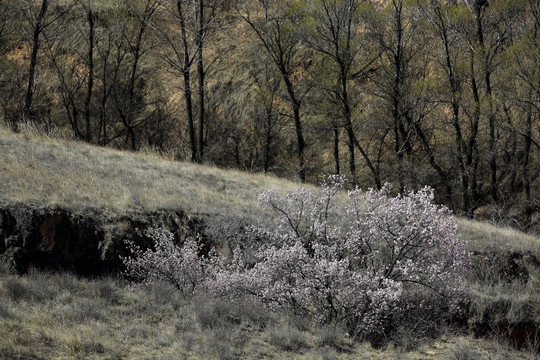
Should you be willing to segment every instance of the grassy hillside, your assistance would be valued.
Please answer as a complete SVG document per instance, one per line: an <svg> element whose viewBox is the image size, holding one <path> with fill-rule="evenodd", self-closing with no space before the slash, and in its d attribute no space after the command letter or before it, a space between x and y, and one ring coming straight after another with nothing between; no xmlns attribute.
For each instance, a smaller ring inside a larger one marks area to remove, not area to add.
<svg viewBox="0 0 540 360"><path fill-rule="evenodd" d="M15 134L10 130L0 126L0 206L13 203L26 203L36 207L61 207L77 212L93 209L119 214L128 213L133 210L181 209L193 215L213 215L234 214L240 217L251 217L253 213L260 210L255 203L259 193L272 188L284 192L297 188L299 184L269 175L253 174L184 162L173 161L172 155L149 152L128 152L94 146L81 142L63 140L58 136L45 136L39 131L28 129L22 133ZM469 242L471 251L516 251L540 249L540 238L511 229L498 227L486 223L459 219L459 235Z"/></svg>
<svg viewBox="0 0 540 360"><path fill-rule="evenodd" d="M198 232L203 221L207 230L215 235L204 236L210 241L219 236L227 236L257 213L257 194L271 187L283 192L295 188L299 184L263 175L248 175L242 172L175 161L163 154L125 152L88 145L84 143L62 140L62 136L43 136L31 128L17 134L0 127L0 220L6 240L0 247L0 256L7 251L8 260L19 271L25 271L33 266L55 268L69 268L79 273L90 271L95 274L118 267L118 252L125 248L124 240L131 239L136 242L145 242L144 230L153 226L168 227L180 239ZM229 234L222 230L223 225L230 228ZM43 254L42 248L51 250Z"/></svg>
<svg viewBox="0 0 540 360"><path fill-rule="evenodd" d="M436 341L423 341L408 333L411 342L420 341L420 346L411 351L391 346L375 350L367 343L355 343L338 329L322 328L286 314L271 314L256 304L245 302L231 304L200 299L187 300L180 298L174 290L158 285L146 288L131 288L119 281L110 279L92 280L82 279L66 274L37 274L21 277L0 273L0 348L0 359L223 359L286 359L319 360L342 359L401 360L433 359L478 360L534 360L536 355L528 351L517 351L503 341L479 339L449 333Z"/></svg>
<svg viewBox="0 0 540 360"><path fill-rule="evenodd" d="M475 295L468 319L470 329L490 340L455 335L452 331L438 341L425 341L409 333L411 343L421 343L412 353L390 346L375 351L369 345L354 343L338 330L323 329L285 314L269 314L252 304L220 304L199 299L180 299L172 289L158 287L133 289L121 280L87 280L64 274L37 274L21 277L2 272L0 276L0 333L10 335L0 338L0 358L36 359L43 358L140 358L231 359L236 358L359 359L534 359L528 349L540 345L540 334L519 352L502 340L515 328L540 325L540 239L535 236L485 223L459 219L459 236L465 240L473 254L468 282ZM173 161L164 154L123 152L36 134L30 130L15 134L0 127L0 208L16 204L45 209L62 208L79 214L90 213L103 217L128 216L132 211L181 210L209 221L216 217L241 218L251 222L260 210L256 204L257 194L272 187L283 192L297 188L300 184L272 177Z"/></svg>
<svg viewBox="0 0 540 360"><path fill-rule="evenodd" d="M168 156L151 153L132 153L92 146L81 142L66 141L40 135L30 129L18 135L0 126L0 204L25 203L40 207L61 207L77 212L94 209L121 214L134 210L181 209L194 215L210 215L232 213L242 216L248 216L255 210L257 195L265 189L274 188L284 191L295 188L297 184L270 176L247 174L243 172L174 161Z"/></svg>

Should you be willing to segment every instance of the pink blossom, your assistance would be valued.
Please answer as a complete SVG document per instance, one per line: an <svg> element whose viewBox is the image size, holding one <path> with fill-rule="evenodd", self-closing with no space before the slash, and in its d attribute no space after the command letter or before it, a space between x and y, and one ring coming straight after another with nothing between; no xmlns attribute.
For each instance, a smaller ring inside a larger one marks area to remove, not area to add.
<svg viewBox="0 0 540 360"><path fill-rule="evenodd" d="M152 230L155 248L143 251L132 245L134 257L124 259L128 275L146 282L169 281L185 294L201 291L213 296L225 296L232 299L248 294L261 300L271 308L288 308L298 313L310 314L320 322L341 322L347 324L352 335L365 336L382 331L387 323L416 307L437 311L457 312L470 293L462 284L470 255L464 249L465 244L456 237L456 222L447 208L433 204L433 190L428 187L396 197L390 197L390 187L387 183L381 191L354 189L344 194L345 178L333 175L325 180L317 192L304 188L283 196L272 190L262 193L259 198L259 205L271 209L273 216L271 225L264 227L251 226L246 231L249 238L264 239L254 251L237 248L229 260L215 254L207 258L198 258L198 244L194 241L188 241L180 247L175 245L171 234L164 230ZM413 303L408 300L419 296L421 301Z"/></svg>

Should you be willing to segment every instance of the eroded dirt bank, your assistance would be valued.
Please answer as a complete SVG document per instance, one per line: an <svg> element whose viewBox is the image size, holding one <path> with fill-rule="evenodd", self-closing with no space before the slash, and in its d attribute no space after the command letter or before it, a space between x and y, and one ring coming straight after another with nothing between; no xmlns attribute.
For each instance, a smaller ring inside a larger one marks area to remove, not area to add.
<svg viewBox="0 0 540 360"><path fill-rule="evenodd" d="M136 211L123 215L107 214L96 210L78 214L60 208L52 209L38 209L18 204L0 209L0 257L14 270L19 273L24 273L31 269L67 270L82 275L98 275L117 272L121 269L120 256L127 256L126 240L130 240L144 248L152 242L146 231L153 227L165 227L175 234L176 240L180 242L200 232L203 227L202 221L181 211L164 210L151 212Z"/></svg>

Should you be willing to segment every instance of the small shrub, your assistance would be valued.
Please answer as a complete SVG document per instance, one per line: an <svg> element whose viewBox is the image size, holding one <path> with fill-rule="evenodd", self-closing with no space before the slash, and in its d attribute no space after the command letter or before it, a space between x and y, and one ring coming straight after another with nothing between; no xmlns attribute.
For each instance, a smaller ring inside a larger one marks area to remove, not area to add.
<svg viewBox="0 0 540 360"><path fill-rule="evenodd" d="M100 301L86 298L80 298L68 304L62 306L59 312L62 318L69 322L74 322L76 323L81 321L102 320L105 316L101 313L102 305Z"/></svg>
<svg viewBox="0 0 540 360"><path fill-rule="evenodd" d="M58 292L65 291L72 293L80 292L81 288L81 283L75 274L64 272L59 272L57 273L50 274L47 280L51 288L58 289ZM39 276L43 276L43 273L36 273L35 275Z"/></svg>
<svg viewBox="0 0 540 360"><path fill-rule="evenodd" d="M222 327L212 328L206 332L207 342L207 349L211 352L218 354L218 358L225 360L239 358L238 354L244 346L248 339L238 326L224 326Z"/></svg>
<svg viewBox="0 0 540 360"><path fill-rule="evenodd" d="M231 302L216 300L200 299L194 301L192 305L193 310L202 328L208 328L212 329L214 328L225 327L229 325L237 325L241 323L243 315L241 310Z"/></svg>
<svg viewBox="0 0 540 360"><path fill-rule="evenodd" d="M284 321L290 326L295 328L301 331L308 331L312 328L313 324L313 319L311 316L304 314L298 314L293 312L287 311L280 311L284 317Z"/></svg>
<svg viewBox="0 0 540 360"><path fill-rule="evenodd" d="M234 302L235 305L240 313L243 321L259 329L263 329L276 321L275 316L258 300L245 297Z"/></svg>
<svg viewBox="0 0 540 360"><path fill-rule="evenodd" d="M409 294L402 298L403 308L408 309L392 315L392 327L383 334L392 341L395 347L408 352L416 349L422 345L434 339L439 335L448 329L448 327L443 320L445 314L443 309L445 305L444 301L438 302L433 299L422 307L418 303L430 298L425 294ZM407 302L408 307L404 306Z"/></svg>
<svg viewBox="0 0 540 360"><path fill-rule="evenodd" d="M239 325L242 323L248 324L257 328L262 329L275 321L275 317L264 305L257 301L246 297L231 301L227 299L212 299L197 297L192 300L193 313L195 313L200 325L204 328L230 327L230 325Z"/></svg>
<svg viewBox="0 0 540 360"><path fill-rule="evenodd" d="M10 319L14 316L13 315L9 308L6 304L2 303L0 303L0 319Z"/></svg>
<svg viewBox="0 0 540 360"><path fill-rule="evenodd" d="M195 334L189 333L182 333L181 339L181 343L183 347L186 351L190 351L196 348L196 347L200 342L200 341Z"/></svg>
<svg viewBox="0 0 540 360"><path fill-rule="evenodd" d="M42 360L47 359L38 355L31 351L21 350L12 347L2 346L0 349L0 359L25 360Z"/></svg>
<svg viewBox="0 0 540 360"><path fill-rule="evenodd" d="M35 285L28 281L26 281L21 277L8 277L4 282L4 287L7 293L8 297L15 301L25 301L29 302L34 301L40 301L44 299L44 294Z"/></svg>
<svg viewBox="0 0 540 360"><path fill-rule="evenodd" d="M475 360L480 358L480 353L475 349L468 344L464 343L458 343L454 349L453 349L449 355L450 360Z"/></svg>
<svg viewBox="0 0 540 360"><path fill-rule="evenodd" d="M295 328L289 325L285 325L275 324L267 328L265 332L268 338L270 344L279 348L285 351L298 351L308 346L306 342L305 338L302 332Z"/></svg>
<svg viewBox="0 0 540 360"><path fill-rule="evenodd" d="M10 269L8 263L4 261L0 260L0 275L8 275L10 273Z"/></svg>
<svg viewBox="0 0 540 360"><path fill-rule="evenodd" d="M26 286L20 281L23 281L19 278L12 277L4 280L3 286L9 298L15 301L18 301L29 298L29 292Z"/></svg>
<svg viewBox="0 0 540 360"><path fill-rule="evenodd" d="M324 326L320 331L317 337L317 345L320 347L327 347L332 348L340 351L343 347L343 337L338 328L331 326Z"/></svg>
<svg viewBox="0 0 540 360"><path fill-rule="evenodd" d="M395 326L396 319L402 319L406 312L429 312L439 319L459 312L463 303L468 299L469 291L462 286L469 255L464 249L464 244L456 238L457 225L446 208L432 204L433 192L430 188L391 198L388 186L379 191L354 189L348 192L347 198L338 197L345 181L340 177L333 177L316 192L304 188L282 197L273 191L263 193L259 198L260 204L273 210L275 215L266 227L252 227L248 229L254 239L259 239L260 249L253 255L238 247L229 265L217 270L209 288L220 294L233 298L241 294L252 294L272 308L287 308L299 315L310 314L322 323L345 322L353 336L365 338L387 337ZM420 298L412 304L408 299L415 296Z"/></svg>
<svg viewBox="0 0 540 360"><path fill-rule="evenodd" d="M207 344L207 354L211 356L216 359L223 360L234 360L239 359L238 355L236 354L235 349L228 344L224 343L220 341L210 340Z"/></svg>
<svg viewBox="0 0 540 360"><path fill-rule="evenodd" d="M127 242L132 253L132 257L127 257L122 259L126 268L125 274L129 279L147 284L159 282L165 282L174 286L182 295L187 296L193 295L204 283L206 269L213 265L208 258L199 257L199 251L202 247L193 240L188 240L181 246L177 246L174 241L174 237L172 233L164 229L152 229L147 233L153 240L153 247L143 250L132 242Z"/></svg>
<svg viewBox="0 0 540 360"><path fill-rule="evenodd" d="M155 282L157 283L152 283L145 286L144 290L149 300L155 305L160 306L171 305L174 309L178 309L183 305L183 301L180 297L178 292L176 288L167 283L161 282Z"/></svg>
<svg viewBox="0 0 540 360"><path fill-rule="evenodd" d="M203 293L207 296L225 297L234 302L249 295L273 309L285 309L302 318L313 319L325 324L346 324L351 336L367 339L392 338L392 332L408 314L429 314L423 323L432 325L432 319L442 320L461 311L471 294L462 286L470 255L464 250L464 244L456 238L457 225L447 208L432 204L433 192L429 187L392 198L388 185L379 191L371 189L365 192L357 188L348 192L347 197L340 195L346 180L340 176L329 177L318 192L304 188L283 197L272 191L264 192L259 199L260 205L270 209L275 216L267 216L266 226L248 227L244 235L253 239L247 243L258 243L258 249L238 247L228 259L211 252L207 257L198 256L200 248L195 241L189 240L180 246L175 245L172 234L165 230L151 230L150 235L154 240L153 247L144 251L130 243L134 256L123 260L130 278L148 283L164 281L174 285L183 296ZM213 328L223 322L240 321L241 317L206 304L197 310L201 326ZM433 328L427 327L422 330L428 332Z"/></svg>
<svg viewBox="0 0 540 360"><path fill-rule="evenodd" d="M94 285L96 295L101 299L107 303L114 304L118 304L122 299L122 294L119 288L117 283L112 279L101 279L93 282L93 287Z"/></svg>
<svg viewBox="0 0 540 360"><path fill-rule="evenodd" d="M320 349L318 350L318 354L322 360L339 360L339 358L331 349L327 348L323 349Z"/></svg>
<svg viewBox="0 0 540 360"><path fill-rule="evenodd" d="M174 321L175 332L178 334L186 334L195 331L197 327L195 321L195 320L190 317L185 316L181 313L179 317Z"/></svg>

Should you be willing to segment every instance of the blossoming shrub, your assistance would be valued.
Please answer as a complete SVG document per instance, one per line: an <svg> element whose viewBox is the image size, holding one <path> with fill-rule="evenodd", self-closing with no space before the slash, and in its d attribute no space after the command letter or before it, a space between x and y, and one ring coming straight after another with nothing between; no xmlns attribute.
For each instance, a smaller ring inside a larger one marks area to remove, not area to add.
<svg viewBox="0 0 540 360"><path fill-rule="evenodd" d="M433 192L429 187L403 196L390 197L388 185L380 191L370 190L364 192L359 189L349 191L346 197L340 195L344 182L343 177L331 177L317 192L304 188L282 197L273 191L264 192L259 199L260 204L273 210L275 215L267 226L250 228L253 237L262 240L251 266L246 266L246 252L237 249L231 264L216 271L211 282L213 291L231 297L247 293L256 296L272 307L286 307L300 313L310 313L322 322L345 322L354 336L370 337L389 331L397 321L404 321L407 313L429 312L438 316L455 314L468 293L462 286L468 255L463 245L456 237L456 223L446 208L432 204Z"/></svg>
<svg viewBox="0 0 540 360"><path fill-rule="evenodd" d="M269 208L273 214L265 226L249 227L246 233L257 242L254 252L247 246L237 248L230 260L214 254L204 258L198 256L198 245L192 240L179 247L175 245L171 234L163 230L153 230L154 248L143 251L133 246L134 256L124 260L128 275L146 282L169 281L186 295L200 291L210 295L235 299L248 295L263 301L271 309L287 308L299 314L310 315L322 323L344 323L353 336L367 338L390 334L399 324L413 319L417 325L422 318L440 322L442 317L457 313L469 294L462 286L468 258L463 244L456 237L456 223L447 208L432 204L433 191L427 187L403 196L391 197L387 186L380 191L355 189L343 194L344 178L335 176L329 178L317 192L304 188L281 197L273 190L261 194L259 201L261 206Z"/></svg>
<svg viewBox="0 0 540 360"><path fill-rule="evenodd" d="M171 284L185 296L192 295L202 287L206 278L206 271L215 267L218 259L212 252L209 257L199 257L200 246L195 240L187 240L181 247L175 244L173 234L166 229L150 229L147 235L153 239L153 247L143 250L134 243L127 243L132 255L122 259L126 268L125 276L134 281L147 284L159 282L165 282Z"/></svg>

